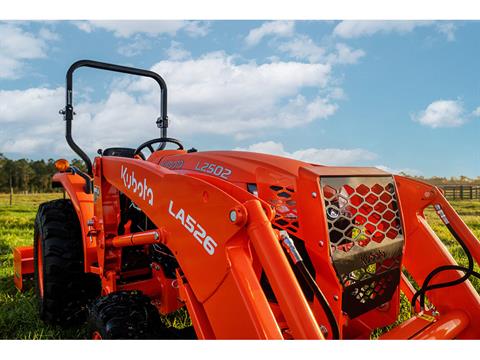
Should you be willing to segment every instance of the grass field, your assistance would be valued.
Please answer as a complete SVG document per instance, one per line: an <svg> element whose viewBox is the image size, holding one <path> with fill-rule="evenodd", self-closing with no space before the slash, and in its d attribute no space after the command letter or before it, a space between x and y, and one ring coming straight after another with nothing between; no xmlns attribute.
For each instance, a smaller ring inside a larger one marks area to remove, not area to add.
<svg viewBox="0 0 480 360"><path fill-rule="evenodd" d="M47 326L38 319L33 288L24 293L18 293L13 284L13 266L12 248L21 245L28 245L32 243L33 235L33 224L38 205L42 202L62 197L61 193L54 194L18 195L14 196L13 206L9 206L9 194L0 194L0 338L7 339L72 339L85 338L85 329L70 330L66 331L56 327ZM466 255L433 212L425 214L435 231L449 248L452 254L461 265L467 266ZM463 219L476 235L480 239L480 201L458 201L452 203ZM185 318L185 313L181 313L180 317L167 319L167 321L183 324L189 320ZM408 303L404 300L402 306L401 320L408 318ZM477 291L480 291L480 281L475 278L471 281ZM374 337L379 334L381 330L374 332Z"/></svg>

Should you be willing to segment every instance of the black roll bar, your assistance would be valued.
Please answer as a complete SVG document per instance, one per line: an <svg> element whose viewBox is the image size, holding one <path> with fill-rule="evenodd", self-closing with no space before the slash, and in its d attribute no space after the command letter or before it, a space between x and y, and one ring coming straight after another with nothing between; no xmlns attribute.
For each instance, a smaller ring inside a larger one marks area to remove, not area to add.
<svg viewBox="0 0 480 360"><path fill-rule="evenodd" d="M74 141L72 137L72 122L74 113L73 106L73 74L75 70L81 67L88 67L103 70L128 74L152 78L157 82L160 87L160 115L156 122L161 131L161 137L166 139L168 126L167 105L167 87L163 78L158 74L152 71L123 66L107 63L90 60L81 60L72 64L69 68L66 74L66 104L64 109L60 111L66 122L66 139L68 144L72 149L86 164L88 173L91 177L93 175L92 168L92 162L88 156ZM164 148L167 143L162 143L160 149Z"/></svg>

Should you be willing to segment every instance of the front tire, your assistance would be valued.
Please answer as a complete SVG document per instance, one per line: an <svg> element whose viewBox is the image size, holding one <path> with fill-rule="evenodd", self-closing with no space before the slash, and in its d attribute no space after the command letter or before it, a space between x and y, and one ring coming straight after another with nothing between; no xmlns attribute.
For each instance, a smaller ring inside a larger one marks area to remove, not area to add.
<svg viewBox="0 0 480 360"><path fill-rule="evenodd" d="M90 306L89 310L88 329L90 337L97 340L102 339L153 339L162 338L163 325L157 310L151 303L149 298L136 291L119 291L107 295L98 299Z"/></svg>
<svg viewBox="0 0 480 360"><path fill-rule="evenodd" d="M83 243L81 230L77 215L70 200L66 199L60 199L40 204L37 214L34 227L34 270L35 288L38 301L38 307L40 318L47 323L66 326L78 324L86 320L86 306L89 301L100 294L100 284L98 276L84 273L84 266Z"/></svg>

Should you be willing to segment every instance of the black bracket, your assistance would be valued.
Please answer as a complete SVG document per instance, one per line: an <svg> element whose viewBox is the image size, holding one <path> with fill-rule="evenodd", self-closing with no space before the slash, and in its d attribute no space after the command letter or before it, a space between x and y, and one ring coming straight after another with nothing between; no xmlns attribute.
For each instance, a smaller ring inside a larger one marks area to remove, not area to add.
<svg viewBox="0 0 480 360"><path fill-rule="evenodd" d="M158 117L156 123L158 128L163 129L167 129L169 124L168 117L168 116L163 117L165 118ZM164 137L166 137L166 133L165 136L161 136Z"/></svg>

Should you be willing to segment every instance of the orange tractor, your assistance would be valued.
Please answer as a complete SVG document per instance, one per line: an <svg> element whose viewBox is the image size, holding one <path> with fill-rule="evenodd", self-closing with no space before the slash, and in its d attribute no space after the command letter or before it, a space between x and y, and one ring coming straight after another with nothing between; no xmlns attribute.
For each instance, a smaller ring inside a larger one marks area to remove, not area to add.
<svg viewBox="0 0 480 360"><path fill-rule="evenodd" d="M404 294L411 304L412 317L380 336L385 339L480 339L480 297L468 279L479 275L473 267L480 262L480 243L449 204L437 187L402 176L393 175L375 168L322 166L270 155L236 151L209 151L185 150L180 141L167 137L167 87L162 77L151 71L86 60L73 63L66 75L66 107L61 112L66 123L66 141L85 163L86 171L70 165L66 160L57 160L53 184L63 189L69 198L41 203L35 222L34 247L15 248L15 282L21 290L24 275L33 272L40 316L45 322L71 326L87 321L90 334L94 339L162 338L236 339L367 339L374 329L395 323L400 311L400 293ZM101 150L93 162L72 138L73 102L73 73L81 66L153 78L161 88L160 115L157 121L162 136L146 142L135 149L118 147ZM423 210L433 207L468 256L468 267L459 266L427 223ZM181 331L165 327L161 317L183 308L189 314L192 326ZM173 144L177 149L167 151L166 144Z"/></svg>

